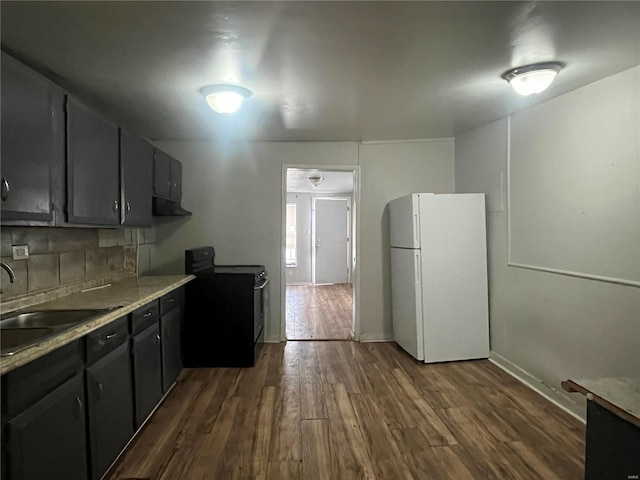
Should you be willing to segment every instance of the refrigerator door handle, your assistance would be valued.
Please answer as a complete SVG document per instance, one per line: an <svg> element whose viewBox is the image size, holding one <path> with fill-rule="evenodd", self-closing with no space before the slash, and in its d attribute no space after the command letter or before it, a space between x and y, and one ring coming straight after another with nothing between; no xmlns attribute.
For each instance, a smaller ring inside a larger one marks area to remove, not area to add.
<svg viewBox="0 0 640 480"><path fill-rule="evenodd" d="M418 213L414 214L414 246L418 246L420 245L419 238L419 218Z"/></svg>
<svg viewBox="0 0 640 480"><path fill-rule="evenodd" d="M420 258L419 253L415 253L415 270L416 284L420 284L421 283L420 272L421 272L420 265Z"/></svg>

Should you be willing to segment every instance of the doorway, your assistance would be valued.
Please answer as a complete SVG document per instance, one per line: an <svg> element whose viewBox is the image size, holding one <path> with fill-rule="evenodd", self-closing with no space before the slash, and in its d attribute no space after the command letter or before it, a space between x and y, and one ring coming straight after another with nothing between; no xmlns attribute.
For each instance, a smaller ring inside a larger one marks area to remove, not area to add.
<svg viewBox="0 0 640 480"><path fill-rule="evenodd" d="M282 244L283 259L282 298L282 326L281 339L286 340L336 340L357 339L358 326L357 289L357 240L358 222L357 201L359 168L351 166L326 166L315 168L287 165L283 167Z"/></svg>

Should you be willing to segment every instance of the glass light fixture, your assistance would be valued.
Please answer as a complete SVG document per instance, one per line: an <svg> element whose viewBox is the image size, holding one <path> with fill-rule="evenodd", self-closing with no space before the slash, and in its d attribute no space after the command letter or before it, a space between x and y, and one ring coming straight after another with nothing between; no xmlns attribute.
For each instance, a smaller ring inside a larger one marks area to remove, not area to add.
<svg viewBox="0 0 640 480"><path fill-rule="evenodd" d="M251 92L246 88L234 85L212 85L204 88L201 91L210 107L215 111L222 114L231 114L236 112L241 106L245 99L251 95Z"/></svg>
<svg viewBox="0 0 640 480"><path fill-rule="evenodd" d="M314 174L310 176L309 175L308 179L311 184L315 187L317 187L324 179L324 177L318 174Z"/></svg>
<svg viewBox="0 0 640 480"><path fill-rule="evenodd" d="M506 80L518 94L525 96L541 93L549 87L558 73L565 65L559 62L544 62L515 68L503 73L502 78Z"/></svg>

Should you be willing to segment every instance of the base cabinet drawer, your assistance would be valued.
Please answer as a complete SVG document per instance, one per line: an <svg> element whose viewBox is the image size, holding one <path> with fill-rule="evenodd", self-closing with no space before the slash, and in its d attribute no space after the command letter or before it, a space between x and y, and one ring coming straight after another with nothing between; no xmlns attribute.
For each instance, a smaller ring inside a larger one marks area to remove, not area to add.
<svg viewBox="0 0 640 480"><path fill-rule="evenodd" d="M87 402L89 425L89 452L92 480L99 480L123 449L134 434L134 417L131 360L128 342L121 345L113 351L86 369Z"/></svg>
<svg viewBox="0 0 640 480"><path fill-rule="evenodd" d="M87 473L84 387L83 374L78 374L8 422L6 430L8 438L8 478L14 480L86 480Z"/></svg>

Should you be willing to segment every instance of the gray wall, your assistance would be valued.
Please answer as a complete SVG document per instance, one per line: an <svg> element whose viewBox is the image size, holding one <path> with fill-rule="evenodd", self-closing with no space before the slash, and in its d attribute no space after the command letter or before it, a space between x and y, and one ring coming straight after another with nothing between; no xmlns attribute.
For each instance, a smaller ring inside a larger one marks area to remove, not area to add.
<svg viewBox="0 0 640 480"><path fill-rule="evenodd" d="M585 415L581 395L568 395L561 390L560 381L571 378L618 376L640 376L640 291L638 287L516 267L508 265L508 217L505 185L500 185L507 175L509 135L508 119L504 119L457 137L455 168L456 192L482 192L487 193L491 345L492 355L497 361L578 414ZM579 170L564 176L567 195L584 187L583 182L602 171L602 163L616 163L629 147L637 150L638 132L628 133L619 146L611 148L607 156L580 163L585 150L600 148L601 137L590 132L585 123L600 115L599 121L615 125L629 113L600 108L614 96L623 95L638 98L638 68L608 78L545 103L536 110L525 110L517 114L519 122L511 122L511 135L523 136L525 132L513 130L527 124L528 149L517 153L526 156L530 172L541 179L550 174L546 158L541 158L536 146L553 144L571 158L563 166L572 165ZM636 181L622 181L608 188L619 190L636 209L640 206L638 153L626 172ZM591 222L589 236L609 227L612 221L625 222L627 206L617 215L607 204L609 197L593 191L594 207L612 212L606 222ZM590 251L588 242L572 241L569 247L581 253ZM640 252L640 234L629 230L635 253ZM620 254L603 245L599 254L603 257ZM640 270L640 263L632 255L628 260L637 275ZM634 109L636 118L640 114L637 101L623 107ZM559 213L549 208L547 215L551 218ZM547 195L545 187L540 185L539 196ZM522 215L526 209L519 209L510 215ZM526 223L527 219L518 217L511 220ZM571 128L564 124L570 113ZM511 184L511 196L519 195ZM585 98L591 98L590 108L585 103ZM548 182L546 189L558 184ZM528 120L536 116L537 124Z"/></svg>
<svg viewBox="0 0 640 480"><path fill-rule="evenodd" d="M360 333L363 340L391 339L388 243L388 214L385 207L389 200L416 191L452 192L453 188L454 149L452 139L436 141L360 145L354 142L234 144L234 150L210 143L186 142L157 142L160 147L183 162L183 206L194 213L192 217L183 219L166 219L156 225L157 241L151 252L152 273L183 273L184 250L198 246L215 245L218 263L265 263L272 281L270 293L271 307L266 332L267 342L280 340L281 304L280 280L285 270L281 263L282 165L361 165L360 243Z"/></svg>

